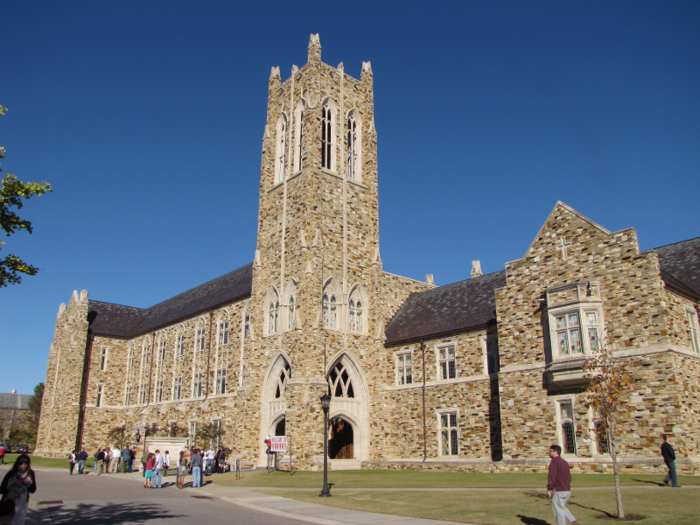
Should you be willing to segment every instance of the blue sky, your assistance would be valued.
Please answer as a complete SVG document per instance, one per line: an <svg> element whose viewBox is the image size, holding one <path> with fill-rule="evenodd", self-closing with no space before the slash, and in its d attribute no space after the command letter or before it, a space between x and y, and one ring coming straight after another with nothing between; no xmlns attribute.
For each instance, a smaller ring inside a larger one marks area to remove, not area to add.
<svg viewBox="0 0 700 525"><path fill-rule="evenodd" d="M320 33L323 61L336 66L342 61L348 74L359 77L362 61L372 61L378 136L381 252L385 271L423 280L431 272L439 286L468 278L472 260L479 259L485 273L503 269L505 262L521 257L558 199L612 231L635 226L643 250L699 236L700 152L700 2L519 2L186 2L172 1L68 2L4 0L0 15L2 70L0 104L10 109L0 120L0 142L8 151L1 168L25 180L49 180L55 192L28 202L21 215L34 222L34 234L8 237L3 253L14 253L43 270L19 286L0 289L0 353L3 369L0 391L29 393L44 376L58 308L75 290L88 289L90 298L145 308L252 261L255 248L261 149L270 66L280 66L283 80L306 61L309 33Z"/></svg>

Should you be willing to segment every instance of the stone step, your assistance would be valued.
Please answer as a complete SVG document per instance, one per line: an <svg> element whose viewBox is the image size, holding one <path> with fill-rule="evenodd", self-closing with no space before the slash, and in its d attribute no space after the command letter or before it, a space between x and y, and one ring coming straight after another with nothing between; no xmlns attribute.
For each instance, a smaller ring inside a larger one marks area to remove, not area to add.
<svg viewBox="0 0 700 525"><path fill-rule="evenodd" d="M334 471L349 470L361 470L361 461L354 459L333 459L329 460L329 464L330 470Z"/></svg>

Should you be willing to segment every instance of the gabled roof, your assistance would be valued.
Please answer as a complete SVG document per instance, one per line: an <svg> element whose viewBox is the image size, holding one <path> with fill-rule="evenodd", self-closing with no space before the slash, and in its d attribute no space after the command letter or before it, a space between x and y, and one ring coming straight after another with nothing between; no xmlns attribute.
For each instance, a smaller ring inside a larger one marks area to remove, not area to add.
<svg viewBox="0 0 700 525"><path fill-rule="evenodd" d="M682 292L689 292L700 298L700 237L660 247L655 249L658 255L661 269L661 275L664 281L667 285L675 288Z"/></svg>
<svg viewBox="0 0 700 525"><path fill-rule="evenodd" d="M496 321L495 289L506 285L505 270L497 272L421 292L411 294L385 329L386 340L385 345L391 345L454 333L485 326Z"/></svg>
<svg viewBox="0 0 700 525"><path fill-rule="evenodd" d="M143 309L89 300L88 318L92 333L96 335L130 338L149 332L245 297L250 296L252 289L252 263L247 265L155 305L147 309Z"/></svg>
<svg viewBox="0 0 700 525"><path fill-rule="evenodd" d="M0 409L19 410L28 410L29 406L29 401L32 396L28 395L5 393L0 393Z"/></svg>

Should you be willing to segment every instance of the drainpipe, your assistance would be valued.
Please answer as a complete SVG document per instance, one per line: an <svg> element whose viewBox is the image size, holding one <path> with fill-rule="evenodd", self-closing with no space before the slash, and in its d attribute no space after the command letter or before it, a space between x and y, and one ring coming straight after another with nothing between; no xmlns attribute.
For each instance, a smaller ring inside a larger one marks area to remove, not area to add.
<svg viewBox="0 0 700 525"><path fill-rule="evenodd" d="M422 394L423 428L423 460L425 463L427 456L427 446L426 423L426 415L425 394L426 382L425 359L425 345L422 339L420 345L422 356Z"/></svg>

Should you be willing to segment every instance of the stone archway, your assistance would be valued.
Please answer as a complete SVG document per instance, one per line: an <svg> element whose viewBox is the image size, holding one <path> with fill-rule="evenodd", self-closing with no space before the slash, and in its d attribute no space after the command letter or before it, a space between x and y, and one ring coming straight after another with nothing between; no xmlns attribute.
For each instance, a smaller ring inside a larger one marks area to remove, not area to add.
<svg viewBox="0 0 700 525"><path fill-rule="evenodd" d="M278 421L274 428L274 432L273 435L276 436L285 436L286 424L286 418L284 417Z"/></svg>
<svg viewBox="0 0 700 525"><path fill-rule="evenodd" d="M354 459L365 461L369 459L369 444L370 438L369 415L369 392L365 378L355 360L346 352L342 352L333 359L326 372L326 379L328 386L328 392L331 396L328 434L329 440L329 459Z"/></svg>

